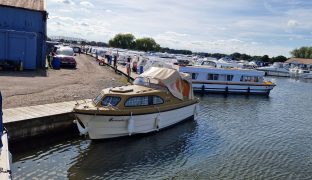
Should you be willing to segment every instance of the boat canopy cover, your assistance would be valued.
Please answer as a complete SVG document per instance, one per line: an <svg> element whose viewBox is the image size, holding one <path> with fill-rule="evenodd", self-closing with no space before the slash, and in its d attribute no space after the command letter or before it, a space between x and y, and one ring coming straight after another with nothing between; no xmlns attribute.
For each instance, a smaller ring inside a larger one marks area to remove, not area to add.
<svg viewBox="0 0 312 180"><path fill-rule="evenodd" d="M171 93L176 97L180 99L183 99L183 97L188 97L189 99L193 99L193 92L191 82L191 78L189 74L185 73L180 73L176 70L174 69L155 67L151 67L146 71L138 76L138 78L148 78L150 79L157 80L158 84L162 86L166 86Z"/></svg>

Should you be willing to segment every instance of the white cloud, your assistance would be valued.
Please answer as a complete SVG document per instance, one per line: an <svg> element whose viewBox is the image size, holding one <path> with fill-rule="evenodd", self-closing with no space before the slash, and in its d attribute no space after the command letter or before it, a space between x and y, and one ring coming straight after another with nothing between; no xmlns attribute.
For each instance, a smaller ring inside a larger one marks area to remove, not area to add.
<svg viewBox="0 0 312 180"><path fill-rule="evenodd" d="M96 40L107 41L117 33L124 32L129 32L133 34L137 37L145 36L154 38L161 46L179 49L189 49L194 51L234 53L231 51L238 51L244 53L262 55L261 53L272 55L281 54L287 55L292 48L303 46L310 45L312 22L312 5L306 1L302 0L270 0L256 1L244 0L222 1L212 1L202 0L194 1L182 0L178 1L174 0L137 0L133 1L123 0L106 1L98 0L48 0L47 4L49 14L48 27L48 34L57 35L78 35L90 40Z"/></svg>
<svg viewBox="0 0 312 180"><path fill-rule="evenodd" d="M85 22L82 22L81 25L84 26L89 26L89 24Z"/></svg>
<svg viewBox="0 0 312 180"><path fill-rule="evenodd" d="M81 0L80 5L87 7L94 7L94 6L91 2L87 1L82 1Z"/></svg>
<svg viewBox="0 0 312 180"><path fill-rule="evenodd" d="M298 21L294 20L289 20L287 23L287 27L293 28L298 26L299 25Z"/></svg>
<svg viewBox="0 0 312 180"><path fill-rule="evenodd" d="M74 5L75 3L73 1L69 0L59 0L57 1L68 5Z"/></svg>
<svg viewBox="0 0 312 180"><path fill-rule="evenodd" d="M169 36L182 36L183 37L188 35L184 33L179 33L172 31L166 31L165 34L167 34Z"/></svg>

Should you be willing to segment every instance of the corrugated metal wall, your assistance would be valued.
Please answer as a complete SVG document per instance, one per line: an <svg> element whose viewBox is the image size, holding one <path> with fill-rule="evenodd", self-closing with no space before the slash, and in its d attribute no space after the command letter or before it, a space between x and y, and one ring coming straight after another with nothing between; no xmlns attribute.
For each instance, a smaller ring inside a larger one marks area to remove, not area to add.
<svg viewBox="0 0 312 180"><path fill-rule="evenodd" d="M46 13L44 12L28 10L23 9L6 7L0 6L0 61L7 60L23 61L24 69L34 69L38 68L45 67L45 52L46 44L45 46L46 36Z"/></svg>

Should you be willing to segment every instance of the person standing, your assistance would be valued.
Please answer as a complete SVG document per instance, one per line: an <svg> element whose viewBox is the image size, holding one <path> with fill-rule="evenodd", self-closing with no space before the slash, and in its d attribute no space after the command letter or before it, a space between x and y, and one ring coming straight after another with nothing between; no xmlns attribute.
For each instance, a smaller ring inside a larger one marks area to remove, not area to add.
<svg viewBox="0 0 312 180"><path fill-rule="evenodd" d="M116 73L117 69L117 54L115 54L114 56L113 65Z"/></svg>
<svg viewBox="0 0 312 180"><path fill-rule="evenodd" d="M126 67L128 78L128 83L130 81L131 67L130 68L131 64L131 58L129 55L127 59Z"/></svg>

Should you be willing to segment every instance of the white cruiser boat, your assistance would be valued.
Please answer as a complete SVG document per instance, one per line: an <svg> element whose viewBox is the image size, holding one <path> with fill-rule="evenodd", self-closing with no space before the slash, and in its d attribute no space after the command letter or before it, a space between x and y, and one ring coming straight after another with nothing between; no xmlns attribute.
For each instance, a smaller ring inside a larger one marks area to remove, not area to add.
<svg viewBox="0 0 312 180"><path fill-rule="evenodd" d="M291 76L290 75L289 69L285 63L282 63L276 62L274 63L273 64L273 65L265 67L260 67L256 69L259 71L264 71L265 73L265 75L274 76L287 77Z"/></svg>
<svg viewBox="0 0 312 180"><path fill-rule="evenodd" d="M90 139L102 139L126 136L157 131L170 126L187 119L194 117L197 108L198 100L194 98L192 88L190 75L183 73L179 73L177 70L165 68L152 67L136 78L133 85L105 89L94 99L90 102L86 102L82 104L77 104L73 111L77 118L76 123L81 134L89 134Z"/></svg>
<svg viewBox="0 0 312 180"><path fill-rule="evenodd" d="M294 77L292 76L296 77L303 76L301 77L307 76L304 74L310 74L310 71L306 69L303 69L299 67L293 67L289 69L289 71L292 77Z"/></svg>
<svg viewBox="0 0 312 180"><path fill-rule="evenodd" d="M195 65L208 66L218 68L241 68L244 66L241 64L239 64L234 61L226 61L223 59L216 60L211 58L209 59L205 58L205 59L201 61L197 61L199 62Z"/></svg>
<svg viewBox="0 0 312 180"><path fill-rule="evenodd" d="M264 72L254 70L240 69L229 68L227 69L210 67L198 66L190 66L186 67L180 67L179 71L187 73L192 76L192 85L195 92L227 93L256 94L260 94L269 95L270 91L274 88L275 84L269 81L264 81Z"/></svg>

